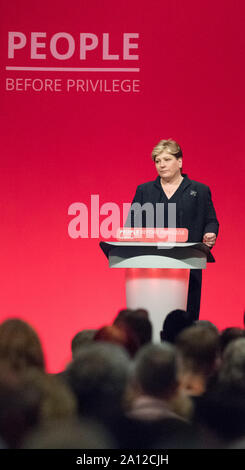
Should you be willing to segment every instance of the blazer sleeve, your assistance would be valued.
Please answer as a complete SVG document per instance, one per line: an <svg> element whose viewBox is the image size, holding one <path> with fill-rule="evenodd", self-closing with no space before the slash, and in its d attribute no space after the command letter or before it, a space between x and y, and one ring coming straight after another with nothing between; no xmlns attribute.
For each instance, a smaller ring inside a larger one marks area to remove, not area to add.
<svg viewBox="0 0 245 470"><path fill-rule="evenodd" d="M219 223L217 219L216 214L212 200L210 188L208 186L207 191L205 209L205 223L203 235L206 233L214 233L218 236L219 227Z"/></svg>

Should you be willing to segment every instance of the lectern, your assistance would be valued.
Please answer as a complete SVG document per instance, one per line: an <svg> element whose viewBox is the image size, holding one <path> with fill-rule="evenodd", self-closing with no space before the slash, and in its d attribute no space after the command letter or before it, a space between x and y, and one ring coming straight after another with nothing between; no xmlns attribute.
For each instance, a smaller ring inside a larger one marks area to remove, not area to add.
<svg viewBox="0 0 245 470"><path fill-rule="evenodd" d="M100 242L100 246L109 261L110 268L125 268L126 274L125 284L126 286L126 297L127 307L131 309L144 308L148 310L153 327L153 342L159 342L163 322L169 312L175 309L181 309L186 310L187 302L190 269L206 269L206 262L215 262L214 258L207 246L203 243L139 242L117 241L119 242Z"/></svg>

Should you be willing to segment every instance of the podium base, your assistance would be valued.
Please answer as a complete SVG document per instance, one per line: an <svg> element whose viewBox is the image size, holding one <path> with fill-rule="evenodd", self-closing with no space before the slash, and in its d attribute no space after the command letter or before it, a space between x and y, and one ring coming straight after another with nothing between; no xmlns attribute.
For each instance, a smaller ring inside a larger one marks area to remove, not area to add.
<svg viewBox="0 0 245 470"><path fill-rule="evenodd" d="M147 268L144 269L132 268L126 270L126 295L127 307L131 309L144 308L148 310L150 319L153 327L153 342L160 342L160 333L164 321L168 313L173 310L178 309L186 310L188 291L190 269L169 269Z"/></svg>

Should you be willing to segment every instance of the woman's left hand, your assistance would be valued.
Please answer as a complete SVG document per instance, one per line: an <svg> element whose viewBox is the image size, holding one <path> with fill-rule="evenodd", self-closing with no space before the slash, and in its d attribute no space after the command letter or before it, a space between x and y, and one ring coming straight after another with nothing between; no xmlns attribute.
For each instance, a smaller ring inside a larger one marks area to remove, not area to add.
<svg viewBox="0 0 245 470"><path fill-rule="evenodd" d="M203 243L204 243L210 248L212 248L214 245L216 241L216 234L214 233L205 233L203 237Z"/></svg>

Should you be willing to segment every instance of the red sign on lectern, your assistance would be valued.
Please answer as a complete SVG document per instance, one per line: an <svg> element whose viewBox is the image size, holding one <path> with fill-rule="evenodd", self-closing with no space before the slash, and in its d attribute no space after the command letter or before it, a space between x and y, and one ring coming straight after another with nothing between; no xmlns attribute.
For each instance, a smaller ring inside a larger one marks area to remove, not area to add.
<svg viewBox="0 0 245 470"><path fill-rule="evenodd" d="M139 227L133 228L128 228L125 227L118 229L117 233L116 238L121 241L154 242L186 242L188 239L188 229L184 228L137 228Z"/></svg>

